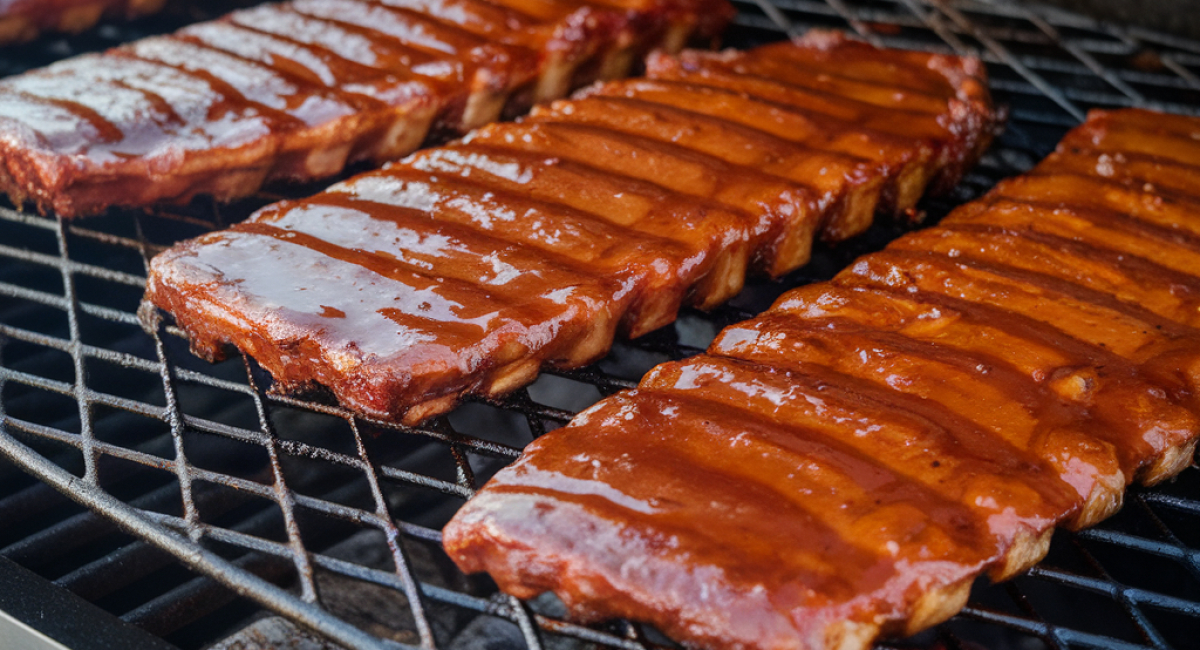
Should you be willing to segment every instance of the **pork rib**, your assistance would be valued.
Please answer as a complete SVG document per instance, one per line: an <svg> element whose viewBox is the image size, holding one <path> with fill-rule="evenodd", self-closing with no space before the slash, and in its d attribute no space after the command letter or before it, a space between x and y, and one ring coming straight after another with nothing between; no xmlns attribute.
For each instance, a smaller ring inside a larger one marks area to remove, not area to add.
<svg viewBox="0 0 1200 650"><path fill-rule="evenodd" d="M0 46L30 41L46 32L80 33L94 26L104 17L131 19L159 12L165 4L165 0L1 0L0 5Z"/></svg>
<svg viewBox="0 0 1200 650"><path fill-rule="evenodd" d="M1200 431L1200 162L1200 119L1129 110L1094 113L1039 166L952 213L937 227L903 237L881 252L863 257L833 280L792 290L760 317L724 329L704 355L654 368L635 389L601 401L566 426L536 440L516 463L497 474L444 528L444 546L465 572L489 571L503 590L525 598L551 589L583 620L620 616L651 622L679 641L710 648L826 650L866 649L880 635L908 635L950 617L964 605L972 581L985 570L1003 580L1041 560L1054 526L1087 527L1116 511L1129 482L1156 483L1190 465Z"/></svg>
<svg viewBox="0 0 1200 650"><path fill-rule="evenodd" d="M848 77L887 87L870 63L924 83L919 103L891 89L905 119L918 124L908 136L886 125L894 107L847 97L837 83L821 89L822 114L784 80L756 79L754 89L734 91L696 81L623 80L591 88L579 98L540 108L520 123L490 125L449 146L423 151L383 170L355 177L309 199L267 207L242 225L178 245L154 259L147 299L174 315L199 355L217 359L230 343L256 358L287 389L321 383L354 411L412 424L452 408L466 392L496 398L530 381L543 366L579 367L604 355L618 329L633 337L670 323L683 302L709 308L739 291L748 269L779 275L807 262L815 232L841 239L864 227L880 204L903 210L937 169L961 168L989 138L993 120L978 61L880 50L832 34L815 34L802 41L713 57L686 55L689 68L788 57L797 69L808 59L845 58ZM651 71L671 65L660 56Z"/></svg>
<svg viewBox="0 0 1200 650"><path fill-rule="evenodd" d="M503 111L524 112L534 100L554 99L591 80L626 75L639 55L654 47L678 48L688 41L711 42L733 12L726 0L506 0L488 3L481 0L294 0L244 10L164 36L144 39L102 53L76 57L0 82L0 188L17 202L34 201L39 209L68 217L93 214L112 206L144 206L210 194L223 201L248 195L272 179L308 180L331 176L356 161L386 162L413 151L430 135L456 134L499 118Z"/></svg>

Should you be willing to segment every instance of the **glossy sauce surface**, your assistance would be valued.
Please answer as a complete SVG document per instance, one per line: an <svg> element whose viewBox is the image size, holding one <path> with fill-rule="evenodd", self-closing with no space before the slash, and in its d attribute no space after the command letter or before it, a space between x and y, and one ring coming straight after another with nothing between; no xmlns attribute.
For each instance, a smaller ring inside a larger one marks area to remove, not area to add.
<svg viewBox="0 0 1200 650"><path fill-rule="evenodd" d="M717 648L866 648L881 634L910 633L946 618L962 607L958 589L988 568L1003 576L1033 564L1046 552L1045 537L1055 525L1087 526L1115 512L1128 482L1158 482L1190 465L1200 430L1199 242L1194 203L1200 195L1200 120L1126 110L1095 113L1030 174L1003 183L983 198L952 213L936 228L907 235L826 282L792 290L762 316L724 329L704 355L652 369L637 388L606 399L532 445L461 510L443 532L447 550L466 571L488 570L504 590L526 597L552 589L581 617L625 616L652 622L680 641ZM921 80L898 77L917 97L926 95ZM764 521L788 533L777 539L755 529ZM580 544L578 531L618 531ZM780 55L758 70L775 69L790 59ZM1170 152L1153 159L1149 142Z"/></svg>
<svg viewBox="0 0 1200 650"><path fill-rule="evenodd" d="M410 153L428 137L441 138L528 108L530 97L555 98L599 75L619 76L629 73L628 47L660 47L670 31L683 40L710 41L733 12L726 0L635 0L620 8L570 0L547 0L531 15L528 2L337 0L294 0L247 9L167 35L144 39L98 54L78 57L0 81L0 152L5 168L0 187L18 203L31 199L41 209L70 217L97 213L112 205L136 206L185 201L200 193L225 200L246 196L273 179L308 180L337 174L349 163L365 160L380 163Z"/></svg>
<svg viewBox="0 0 1200 650"><path fill-rule="evenodd" d="M781 138L730 119L722 105L709 112L684 112L657 99L640 99L641 80L600 85L583 98L562 102L519 123L488 125L458 142L417 153L382 170L352 178L312 198L266 208L245 224L176 247L154 259L148 298L174 315L201 354L216 357L227 342L247 351L288 388L317 383L330 387L344 404L374 416L415 422L450 408L465 392L497 397L532 379L543 365L574 367L594 361L607 350L617 330L636 336L670 323L683 303L709 308L737 293L751 268L779 275L806 262L814 236L823 225L840 221L861 194L868 221L885 190L888 161L868 162L833 143L855 137L853 123L821 136ZM934 127L951 113L959 76L917 66L946 101L944 113L926 117ZM807 42L786 45L795 58L826 55L829 47L861 48L843 37L819 36L819 48ZM932 145L928 137L887 137L900 158ZM971 137L943 127L938 145L975 155L951 140ZM986 123L991 113L986 93L968 104ZM749 62L780 51L773 46L737 55ZM723 139L746 150L740 156L718 151ZM891 66L891 52L870 49L881 65ZM266 246L270 255L238 257L256 245ZM621 108L604 121L597 115L609 104ZM710 56L715 65L726 65L731 54ZM766 155L775 169L756 169ZM326 313L357 314L355 318L327 318ZM825 173L805 180L818 163ZM801 120L803 105L787 108ZM689 55L696 66L710 59ZM295 306L288 297L303 289Z"/></svg>

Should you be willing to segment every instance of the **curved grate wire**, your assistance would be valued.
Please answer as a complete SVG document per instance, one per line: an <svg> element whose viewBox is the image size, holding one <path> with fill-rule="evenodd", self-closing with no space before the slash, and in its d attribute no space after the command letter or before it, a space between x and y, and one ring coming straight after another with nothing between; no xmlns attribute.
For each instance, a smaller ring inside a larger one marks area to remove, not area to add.
<svg viewBox="0 0 1200 650"><path fill-rule="evenodd" d="M0 207L0 452L43 482L104 516L203 576L349 648L617 648L639 650L673 645L653 630L624 621L589 627L568 622L552 596L525 602L499 594L488 578L459 575L440 550L440 527L490 475L519 455L521 447L603 396L632 385L651 365L700 352L721 327L760 311L788 287L829 277L859 254L878 248L904 230L900 224L879 224L858 241L818 252L812 265L780 282L751 282L742 296L709 314L687 310L675 325L632 342L619 342L608 357L589 369L548 374L498 405L475 401L422 427L408 428L356 416L319 394L297 397L274 394L264 371L240 356L212 366L192 357L178 330L158 319L147 333L136 316L149 258L171 243L235 221L278 196L266 194L226 207L198 201L187 207L142 212L119 211L72 223ZM1097 22L1069 12L1020 3L955 0L736 0L740 13L726 42L743 47L819 27L847 29L876 44L979 55L987 62L997 100L1009 108L1008 130L952 197L923 205L930 221L1035 163L1092 107L1144 106L1200 114L1200 42ZM1131 491L1124 511L1093 530L1056 535L1049 558L1031 572L1004 585L978 583L963 614L915 638L886 642L881 648L1156 649L1193 647L1200 634L1200 470L1193 466L1170 485ZM202 17L189 14L120 31L0 53L0 72L9 72ZM80 562L58 582L84 591L129 570L114 556ZM338 604L346 589L368 590L384 616L366 616ZM86 528L69 519L24 543L26 548ZM19 510L27 494L0 495L0 514ZM128 621L150 620L154 602L123 614ZM316 188L287 188L284 193L300 196Z"/></svg>

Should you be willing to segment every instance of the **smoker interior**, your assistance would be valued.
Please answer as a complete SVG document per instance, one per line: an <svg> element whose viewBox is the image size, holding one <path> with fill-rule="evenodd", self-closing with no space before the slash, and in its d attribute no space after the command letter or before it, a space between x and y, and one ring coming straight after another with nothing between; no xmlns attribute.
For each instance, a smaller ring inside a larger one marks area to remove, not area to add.
<svg viewBox="0 0 1200 650"><path fill-rule="evenodd" d="M589 627L568 623L552 596L523 603L499 594L487 577L460 575L439 548L440 528L469 496L532 439L558 426L602 396L632 385L652 365L698 353L721 327L762 310L787 288L824 278L905 231L905 224L881 223L861 239L834 248L820 247L813 264L780 282L752 281L736 300L710 313L686 311L675 325L616 347L606 359L582 371L548 374L500 404L474 402L416 429L354 417L323 395L288 397L271 393L269 376L241 356L212 366L193 357L169 321L147 334L136 319L148 258L175 241L239 220L267 201L314 192L318 187L279 187L232 206L205 202L151 212L125 211L68 223L0 206L0 452L0 555L180 648L231 647L227 635L273 612L346 647L420 647L450 650L617 648L632 650L672 645L654 630L624 621ZM779 0L764 6L738 0L739 15L725 42L743 48L816 27L845 28L879 44L981 55L988 64L996 100L1010 111L1006 132L952 196L922 205L928 224L1008 176L1027 170L1090 108L1137 105L1200 113L1200 42L1095 22L1075 14L1023 4L920 0ZM977 584L966 611L932 631L882 647L958 649L1192 648L1200 637L1200 470L1193 466L1166 486L1132 490L1121 513L1088 532L1056 534L1049 558L1028 574L1003 585ZM0 75L218 15L239 2L186 3L154 18L0 50Z"/></svg>

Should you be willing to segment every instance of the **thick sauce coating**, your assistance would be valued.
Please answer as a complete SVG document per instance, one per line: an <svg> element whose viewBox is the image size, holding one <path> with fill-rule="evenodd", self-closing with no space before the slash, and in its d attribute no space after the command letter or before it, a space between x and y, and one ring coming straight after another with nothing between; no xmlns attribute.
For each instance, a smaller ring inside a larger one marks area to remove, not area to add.
<svg viewBox="0 0 1200 650"><path fill-rule="evenodd" d="M565 0L450 0L293 0L244 10L164 36L133 42L100 54L80 56L0 82L0 188L17 202L34 201L40 210L68 217L96 214L111 206L144 206L210 194L223 201L249 195L270 179L306 180L336 175L349 163L366 160L381 163L411 152L427 139L455 135L508 114L524 112L534 100L551 100L594 80L625 76L640 53L658 47L676 51L688 42L710 43L734 12L726 0L635 0L612 4Z"/></svg>
<svg viewBox="0 0 1200 650"><path fill-rule="evenodd" d="M838 239L865 227L877 209L902 209L895 196L920 193L939 172L931 160L962 168L990 136L992 116L978 61L876 50L833 34L815 34L802 41L741 53L685 56L692 70L785 55L796 68L845 49L854 65L845 74L888 88L868 59L887 70L904 70L894 94L919 80L928 97L940 96L943 110L912 118L923 125L908 136L810 115L809 107L708 86L701 82L627 81L596 85L579 98L547 105L519 123L489 125L448 146L424 150L382 170L355 177L309 199L270 206L244 224L179 245L154 259L147 299L174 315L200 355L218 357L229 342L255 357L286 388L324 384L347 406L373 416L414 423L452 408L465 392L498 397L532 380L543 366L578 367L603 356L618 330L634 337L670 323L684 302L708 308L736 294L751 269L778 276L806 263L816 233ZM891 106L856 105L856 115L883 123ZM893 170L919 160L925 167L901 182ZM233 68L222 72L222 88L246 83ZM680 107L666 87L703 99ZM778 115L772 123L745 122L752 110ZM952 126L968 112L979 134ZM337 112L342 105L313 103L308 110ZM770 76L759 76L755 88L773 83ZM652 69L671 67L659 56ZM294 0L298 7L327 0Z"/></svg>
<svg viewBox="0 0 1200 650"><path fill-rule="evenodd" d="M902 237L883 251L863 258L829 282L794 289L760 317L725 328L704 355L654 368L635 389L603 400L563 428L540 438L461 509L444 531L445 548L466 572L489 571L503 590L526 598L553 589L580 618L629 617L654 623L679 641L712 648L825 650L866 648L880 635L914 633L959 611L971 581L985 570L1002 579L1039 561L1055 525L1088 526L1115 511L1129 482L1155 483L1190 465L1200 431L1200 219L1193 207L1200 198L1200 119L1127 110L1094 113L1035 169L952 213L938 227ZM915 92L924 92L921 80L897 76Z"/></svg>

